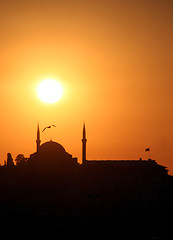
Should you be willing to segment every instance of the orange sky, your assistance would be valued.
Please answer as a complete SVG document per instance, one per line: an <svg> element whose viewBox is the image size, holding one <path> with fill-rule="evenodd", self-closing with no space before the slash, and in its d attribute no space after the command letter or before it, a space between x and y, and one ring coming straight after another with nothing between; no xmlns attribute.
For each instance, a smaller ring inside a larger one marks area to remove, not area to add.
<svg viewBox="0 0 173 240"><path fill-rule="evenodd" d="M36 127L39 120L41 129L50 124L56 124L56 128L48 130L41 137L43 142L52 139L63 145L67 151L81 160L81 142L83 121L85 120L87 132L87 159L130 159L147 158L148 154L144 151L146 147L151 147L151 157L161 164L167 166L173 174L173 112L173 78L172 55L173 30L172 26L173 18L173 2L168 0L162 1L63 1L16 1L0 0L0 100L1 104L0 139L0 163L4 162L7 152L11 152L14 160L17 154L22 153L27 157L36 150ZM36 87L40 81L49 77L59 79L63 86L64 92L63 98L55 104L49 105L42 102L37 98Z"/></svg>

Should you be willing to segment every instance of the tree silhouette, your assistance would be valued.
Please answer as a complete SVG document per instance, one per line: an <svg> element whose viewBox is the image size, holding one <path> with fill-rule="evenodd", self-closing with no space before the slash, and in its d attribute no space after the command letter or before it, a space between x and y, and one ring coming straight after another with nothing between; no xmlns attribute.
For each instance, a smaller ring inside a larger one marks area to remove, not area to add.
<svg viewBox="0 0 173 240"><path fill-rule="evenodd" d="M22 166L26 164L27 158L25 158L23 154L18 154L15 160L17 166Z"/></svg>
<svg viewBox="0 0 173 240"><path fill-rule="evenodd" d="M7 153L7 166L14 166L13 158L12 157L11 153Z"/></svg>

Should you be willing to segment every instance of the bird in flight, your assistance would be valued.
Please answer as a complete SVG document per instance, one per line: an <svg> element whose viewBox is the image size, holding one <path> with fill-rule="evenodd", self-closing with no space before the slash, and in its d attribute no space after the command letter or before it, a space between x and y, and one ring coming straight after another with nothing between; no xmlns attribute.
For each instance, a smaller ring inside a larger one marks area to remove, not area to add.
<svg viewBox="0 0 173 240"><path fill-rule="evenodd" d="M51 125L46 127L41 131L43 132L48 128L49 128L53 127L51 126L56 127L55 125Z"/></svg>

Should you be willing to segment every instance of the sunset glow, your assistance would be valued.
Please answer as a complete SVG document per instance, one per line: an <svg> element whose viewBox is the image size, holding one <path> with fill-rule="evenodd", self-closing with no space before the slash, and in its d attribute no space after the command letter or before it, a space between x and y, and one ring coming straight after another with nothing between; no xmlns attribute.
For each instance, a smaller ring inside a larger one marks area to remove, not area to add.
<svg viewBox="0 0 173 240"><path fill-rule="evenodd" d="M149 155L144 149L151 147L151 158L168 167L169 172L173 174L173 129L172 125L173 119L173 83L172 78L173 74L172 59L173 46L172 42L173 36L173 1L73 1L43 1L18 1L0 1L0 19L1 39L0 52L1 74L0 91L1 113L1 139L0 164L3 165L9 151L14 160L19 153L29 156L35 151L35 129L38 121L41 129L52 124L56 125L56 129L49 129L42 134L42 143L49 140L52 136L54 141L58 141L71 153L81 161L81 128L84 121L87 127L87 159L147 159ZM43 81L51 79L58 83L57 94L54 89L44 86Z"/></svg>
<svg viewBox="0 0 173 240"><path fill-rule="evenodd" d="M59 82L55 81L56 80L47 79L43 81L39 84L38 89L38 95L41 101L42 100L44 102L48 103L52 104L50 103L54 103L56 102L61 98L62 94L62 88Z"/></svg>

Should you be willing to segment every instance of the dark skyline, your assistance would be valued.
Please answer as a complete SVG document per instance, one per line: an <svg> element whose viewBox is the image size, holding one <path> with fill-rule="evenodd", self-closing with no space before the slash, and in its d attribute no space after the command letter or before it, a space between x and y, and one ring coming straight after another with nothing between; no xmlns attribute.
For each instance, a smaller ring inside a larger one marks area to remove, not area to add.
<svg viewBox="0 0 173 240"><path fill-rule="evenodd" d="M8 153L6 165L0 167L0 190L1 194L0 203L0 212L1 236L5 233L6 239L10 239L12 236L21 239L48 239L72 237L79 239L83 236L91 237L95 238L102 237L108 238L112 237L116 238L120 237L124 238L143 239L148 240L153 239L162 239L166 240L170 238L170 216L173 212L172 204L173 196L173 180L172 176L168 175L166 167L162 166L152 159L145 160L139 159L140 160L102 161L88 160L86 156L86 128L84 123L82 132L83 134L82 144L83 156L83 163L79 164L78 159L69 153L61 144L51 140L46 142L41 142L39 125L37 126L35 151L27 160L23 155L19 154L15 165L10 153Z"/></svg>

